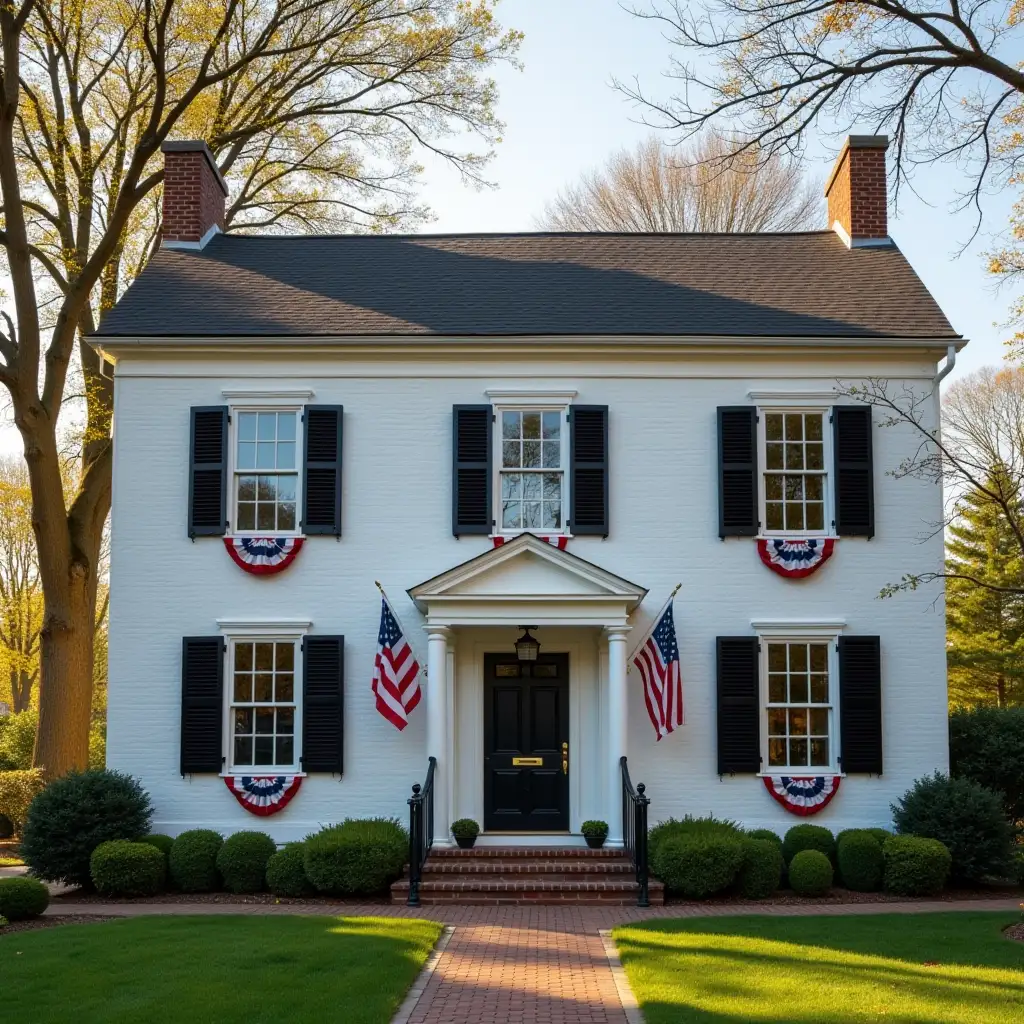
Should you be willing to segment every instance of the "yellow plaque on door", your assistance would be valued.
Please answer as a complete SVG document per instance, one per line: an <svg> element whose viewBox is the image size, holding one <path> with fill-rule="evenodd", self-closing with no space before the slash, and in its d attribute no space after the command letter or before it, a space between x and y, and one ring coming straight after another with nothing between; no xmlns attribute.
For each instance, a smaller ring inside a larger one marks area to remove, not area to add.
<svg viewBox="0 0 1024 1024"><path fill-rule="evenodd" d="M543 766L543 757L513 757L512 762L513 766Z"/></svg>

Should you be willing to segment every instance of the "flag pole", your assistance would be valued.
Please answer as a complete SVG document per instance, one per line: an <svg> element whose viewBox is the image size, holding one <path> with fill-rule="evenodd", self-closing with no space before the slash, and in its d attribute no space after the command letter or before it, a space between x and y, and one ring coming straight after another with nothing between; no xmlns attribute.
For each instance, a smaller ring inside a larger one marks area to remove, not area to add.
<svg viewBox="0 0 1024 1024"><path fill-rule="evenodd" d="M627 657L627 675L631 670L634 657L636 653L647 641L657 627L665 611L671 603L682 586L681 581L674 588L654 619L652 624L644 635L641 641L635 645L633 649Z"/></svg>

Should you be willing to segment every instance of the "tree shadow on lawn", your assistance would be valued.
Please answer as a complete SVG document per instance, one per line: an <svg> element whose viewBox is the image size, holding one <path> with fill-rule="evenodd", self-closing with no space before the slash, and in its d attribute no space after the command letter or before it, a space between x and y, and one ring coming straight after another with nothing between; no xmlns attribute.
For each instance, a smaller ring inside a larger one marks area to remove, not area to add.
<svg viewBox="0 0 1024 1024"><path fill-rule="evenodd" d="M1010 922L1004 914L881 915L805 919L758 917L710 920L664 921L620 928L614 932L626 970L649 1024L758 1021L827 1022L833 1024L877 1018L914 1024L1024 1021L1024 949L1002 937L1001 929Z"/></svg>
<svg viewBox="0 0 1024 1024"><path fill-rule="evenodd" d="M388 1024L423 964L442 929L436 922L402 919L257 916L143 917L87 926L69 926L0 938L0 988L3 992L3 1024L36 1024L69 1020L77 1024L130 1024L159 1021L163 1024L303 1024L308 1021L343 1020L348 1024Z"/></svg>

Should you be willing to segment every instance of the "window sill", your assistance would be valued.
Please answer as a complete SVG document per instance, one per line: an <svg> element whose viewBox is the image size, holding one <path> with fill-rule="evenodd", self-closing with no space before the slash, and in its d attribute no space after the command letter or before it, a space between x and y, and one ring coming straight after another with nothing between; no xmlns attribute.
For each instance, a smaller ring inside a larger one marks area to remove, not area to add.
<svg viewBox="0 0 1024 1024"><path fill-rule="evenodd" d="M842 778L846 777L844 772L831 769L815 769L816 774L808 774L804 769L796 770L787 770L775 770L757 773L757 777L762 778L814 778L822 776L834 777L838 777Z"/></svg>
<svg viewBox="0 0 1024 1024"><path fill-rule="evenodd" d="M219 773L219 777L224 778L261 778L281 776L296 777L306 777L307 773L303 771L297 771L293 769L284 769L276 768L270 770L252 771L233 770Z"/></svg>
<svg viewBox="0 0 1024 1024"><path fill-rule="evenodd" d="M785 533L760 533L755 536L754 540L836 540L840 539L838 535L831 533L824 533L800 531L793 531Z"/></svg>
<svg viewBox="0 0 1024 1024"><path fill-rule="evenodd" d="M259 539L263 538L280 539L305 539L306 535L302 533L265 531L261 532L255 530L254 532L226 533L224 535L226 539Z"/></svg>
<svg viewBox="0 0 1024 1024"><path fill-rule="evenodd" d="M574 535L560 530L556 530L546 531L542 529L536 530L524 530L490 533L487 538L492 540L501 539L508 541L525 534L530 534L539 538L544 538L573 539Z"/></svg>

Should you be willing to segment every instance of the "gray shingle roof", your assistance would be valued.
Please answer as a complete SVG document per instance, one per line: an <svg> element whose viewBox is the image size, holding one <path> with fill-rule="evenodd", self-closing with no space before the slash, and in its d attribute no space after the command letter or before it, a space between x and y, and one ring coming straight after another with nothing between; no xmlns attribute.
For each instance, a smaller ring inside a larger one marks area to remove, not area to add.
<svg viewBox="0 0 1024 1024"><path fill-rule="evenodd" d="M847 249L832 231L788 234L540 234L417 236L217 236L201 251L161 250L102 322L97 336L345 336L388 335L500 336L537 335L706 335L954 338L958 336L896 245Z"/></svg>

